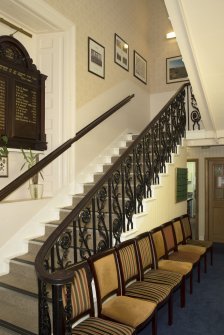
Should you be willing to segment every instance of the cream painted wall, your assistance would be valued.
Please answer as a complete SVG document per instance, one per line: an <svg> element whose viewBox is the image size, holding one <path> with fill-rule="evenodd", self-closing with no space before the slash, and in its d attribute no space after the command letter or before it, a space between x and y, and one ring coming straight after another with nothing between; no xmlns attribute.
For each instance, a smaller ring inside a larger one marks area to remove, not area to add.
<svg viewBox="0 0 224 335"><path fill-rule="evenodd" d="M199 202L198 207L199 205L199 238L204 238L205 232L205 159L211 157L224 157L224 146L216 146L211 147L188 147L187 152L187 159L198 159L199 161L199 195L198 193Z"/></svg>
<svg viewBox="0 0 224 335"><path fill-rule="evenodd" d="M176 39L166 39L166 34L173 30L170 20L169 20L167 11L163 0L149 0L150 12L150 20L148 23L149 34L150 54L150 66L149 73L151 82L150 83L150 93L152 94L164 92L175 91L181 86L182 82L178 83L166 84L166 58L173 57L181 55Z"/></svg>
<svg viewBox="0 0 224 335"><path fill-rule="evenodd" d="M81 107L118 83L126 80L130 80L134 82L144 90L149 91L149 85L145 85L133 76L133 51L134 49L140 54L149 62L150 58L149 33L148 25L150 20L150 9L148 0L112 0L108 1L102 0L44 0L49 4L68 18L76 25L76 60L77 86L76 90L77 94L77 108ZM98 77L88 71L88 46L87 44L88 36L95 40L105 47L105 80ZM124 70L114 62L114 32L122 38L129 44L129 71Z"/></svg>
<svg viewBox="0 0 224 335"><path fill-rule="evenodd" d="M124 109L86 137L77 144L75 151L76 176L107 146L121 133L127 130L139 133L160 110L181 84L166 84L166 57L176 56L180 54L176 40L166 40L165 34L172 29L163 0L113 0L109 1L101 0L63 0L44 0L49 4L72 21L76 28L76 102L77 108L75 114L76 129L79 130L129 94L135 93L135 98ZM105 47L105 79L101 79L88 71L88 35ZM123 69L114 62L114 33L116 33L129 44L129 72ZM147 60L148 68L148 84L145 85L133 76L133 53L134 49Z"/></svg>

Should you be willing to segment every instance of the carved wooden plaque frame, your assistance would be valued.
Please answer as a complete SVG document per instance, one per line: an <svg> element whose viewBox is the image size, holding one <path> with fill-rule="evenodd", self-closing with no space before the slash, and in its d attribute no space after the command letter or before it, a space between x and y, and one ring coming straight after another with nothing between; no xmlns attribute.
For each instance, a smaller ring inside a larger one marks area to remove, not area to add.
<svg viewBox="0 0 224 335"><path fill-rule="evenodd" d="M45 130L45 81L47 76L42 74L37 69L25 48L18 40L11 36L0 36L0 135L8 135L8 147L15 148L20 148L36 150L47 150Z"/></svg>

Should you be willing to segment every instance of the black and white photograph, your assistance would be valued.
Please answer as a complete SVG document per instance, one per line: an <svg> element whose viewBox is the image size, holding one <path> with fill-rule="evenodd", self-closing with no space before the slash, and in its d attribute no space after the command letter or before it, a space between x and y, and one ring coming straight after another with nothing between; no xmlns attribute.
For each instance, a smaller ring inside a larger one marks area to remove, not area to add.
<svg viewBox="0 0 224 335"><path fill-rule="evenodd" d="M89 36L88 41L88 71L104 79L105 77L105 48L97 42L91 38Z"/></svg>
<svg viewBox="0 0 224 335"><path fill-rule="evenodd" d="M122 67L126 70L129 71L129 47L127 43L120 37L116 34L115 33L114 44L114 59L115 63L116 63Z"/></svg>

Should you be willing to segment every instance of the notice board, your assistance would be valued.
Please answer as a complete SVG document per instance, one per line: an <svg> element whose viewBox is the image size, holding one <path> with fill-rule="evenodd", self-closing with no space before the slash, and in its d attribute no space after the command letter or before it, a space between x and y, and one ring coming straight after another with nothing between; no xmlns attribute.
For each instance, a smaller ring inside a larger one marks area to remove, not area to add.
<svg viewBox="0 0 224 335"><path fill-rule="evenodd" d="M176 202L179 202L187 200L187 186L188 182L187 175L187 168L176 168Z"/></svg>
<svg viewBox="0 0 224 335"><path fill-rule="evenodd" d="M15 148L20 148L38 150L43 150L47 149L45 130L45 81L47 76L40 73L22 44L12 36L0 36L0 135L7 135L8 139L8 147Z"/></svg>

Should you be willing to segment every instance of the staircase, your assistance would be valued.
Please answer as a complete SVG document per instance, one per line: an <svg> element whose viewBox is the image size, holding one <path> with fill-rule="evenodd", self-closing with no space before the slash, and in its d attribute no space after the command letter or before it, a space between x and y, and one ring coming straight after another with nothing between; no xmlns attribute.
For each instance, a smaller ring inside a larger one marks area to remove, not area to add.
<svg viewBox="0 0 224 335"><path fill-rule="evenodd" d="M94 174L93 182L84 184L84 193L74 195L72 205L60 209L60 215L59 220L45 223L45 235L31 240L27 254L12 259L10 263L10 272L0 278L0 334L17 334L64 335L66 326L66 334L71 334L71 282L73 277L72 266L81 260L87 258L92 254L112 247L121 242L122 236L130 234L135 227L134 220L136 216L144 216L144 198L152 198L154 189L167 171L167 164L172 162L172 153L177 153L177 148L185 134L186 124L186 106L190 105L184 100L190 84L184 84L161 111L137 138L133 137L131 141L128 141L126 147L119 150L119 155L111 158L111 164L104 164L102 172ZM2 199L43 168L64 152L76 141L97 125L99 120L95 120L88 126L82 130L72 139L68 141L42 160L0 192L0 199ZM129 101L134 95L128 97L100 117L100 123ZM65 284L67 289L65 305L61 302L62 288ZM37 282L34 267L34 262L38 278ZM174 179L172 180L172 188L174 193ZM38 300L39 302L39 321L38 318Z"/></svg>
<svg viewBox="0 0 224 335"><path fill-rule="evenodd" d="M72 205L60 209L59 216L59 220L49 222L45 223L45 235L34 239L30 240L28 244L28 253L14 258L10 260L10 269L9 273L0 277L0 335L11 334L38 334L38 284L34 266L35 258L40 248L46 240L72 210L84 197L87 193L127 148L133 141L137 137L134 135L128 135L129 139L126 143L126 146L119 148L117 156L111 156L111 164L108 163L103 165L102 172L98 172L94 174L92 183L85 183L83 187L84 193L74 195L72 198ZM89 233L93 235L92 227L88 227ZM109 230L108 220L104 220L107 224L107 229ZM77 261L81 260L80 256ZM99 241L100 237L96 240Z"/></svg>

